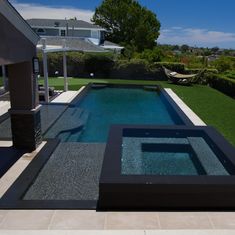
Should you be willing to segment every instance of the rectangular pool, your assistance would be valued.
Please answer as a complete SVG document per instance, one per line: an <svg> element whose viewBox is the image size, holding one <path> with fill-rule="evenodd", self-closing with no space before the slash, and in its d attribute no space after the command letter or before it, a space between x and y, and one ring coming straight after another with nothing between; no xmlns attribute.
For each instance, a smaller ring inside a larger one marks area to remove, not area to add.
<svg viewBox="0 0 235 235"><path fill-rule="evenodd" d="M164 90L158 91L157 87L148 90L141 86L137 87L113 86L89 86L86 91L75 100L51 128L46 133L45 137L50 138L58 138L64 142L106 142L110 126L116 124L156 125L184 125L186 121L191 122L185 117L181 119L178 107L173 107L167 94Z"/></svg>

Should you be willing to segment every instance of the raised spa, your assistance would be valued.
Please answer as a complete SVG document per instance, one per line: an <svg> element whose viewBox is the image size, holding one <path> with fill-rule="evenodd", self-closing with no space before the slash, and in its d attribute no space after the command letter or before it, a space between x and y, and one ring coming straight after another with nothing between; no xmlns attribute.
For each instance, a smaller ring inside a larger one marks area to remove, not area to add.
<svg viewBox="0 0 235 235"><path fill-rule="evenodd" d="M233 147L218 133L212 127L202 127L170 126L166 127L146 126L113 126L111 130L109 140L107 144L100 181L99 196L99 208L103 210L118 210L123 209L130 210L145 210L181 208L193 209L210 208L235 208L235 152Z"/></svg>

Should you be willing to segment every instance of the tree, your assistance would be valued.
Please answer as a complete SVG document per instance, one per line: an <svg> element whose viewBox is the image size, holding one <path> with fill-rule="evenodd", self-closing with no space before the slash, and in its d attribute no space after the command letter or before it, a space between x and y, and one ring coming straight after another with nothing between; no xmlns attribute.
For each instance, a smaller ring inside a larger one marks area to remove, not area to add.
<svg viewBox="0 0 235 235"><path fill-rule="evenodd" d="M138 51L142 51L145 49L152 49L156 45L156 41L160 33L160 23L157 18L156 15L145 7L143 7L135 0L103 0L100 6L96 8L92 21L96 24L107 30L106 38L116 43L119 43L123 45L129 45L133 47Z"/></svg>
<svg viewBox="0 0 235 235"><path fill-rule="evenodd" d="M220 58L215 61L214 60L214 65L217 70L221 73L222 73L228 70L232 69L232 63L230 58L229 57L221 56Z"/></svg>
<svg viewBox="0 0 235 235"><path fill-rule="evenodd" d="M211 48L212 53L216 54L219 50L219 47L215 47Z"/></svg>
<svg viewBox="0 0 235 235"><path fill-rule="evenodd" d="M160 62L162 60L163 56L164 56L162 51L159 47L155 47L155 48L151 50L149 49L145 49L139 56L140 59L144 59L151 63L156 62Z"/></svg>
<svg viewBox="0 0 235 235"><path fill-rule="evenodd" d="M188 51L190 47L187 45L185 44L181 46L181 51L183 52L187 52Z"/></svg>

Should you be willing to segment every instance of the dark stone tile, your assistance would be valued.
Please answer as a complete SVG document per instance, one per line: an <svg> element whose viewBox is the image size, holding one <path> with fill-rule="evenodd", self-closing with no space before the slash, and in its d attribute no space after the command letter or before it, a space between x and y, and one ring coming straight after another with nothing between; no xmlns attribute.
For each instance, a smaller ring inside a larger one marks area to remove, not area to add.
<svg viewBox="0 0 235 235"><path fill-rule="evenodd" d="M35 181L29 189L24 197L24 200L98 200L99 181L105 148L105 144L99 144L61 143L57 148L39 174Z"/></svg>

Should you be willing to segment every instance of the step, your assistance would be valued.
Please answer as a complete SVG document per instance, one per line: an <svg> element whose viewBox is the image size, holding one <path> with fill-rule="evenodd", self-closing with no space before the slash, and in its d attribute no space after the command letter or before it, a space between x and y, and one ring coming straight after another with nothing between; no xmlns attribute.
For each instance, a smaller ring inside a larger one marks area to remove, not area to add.
<svg viewBox="0 0 235 235"><path fill-rule="evenodd" d="M56 122L49 130L45 135L46 138L59 138L63 141L69 141L67 140L71 138L73 139L78 136L78 132L82 131L87 119L88 119L89 114L85 110L77 108L68 108L66 111Z"/></svg>
<svg viewBox="0 0 235 235"><path fill-rule="evenodd" d="M80 130L75 132L75 133L70 135L70 137L66 140L70 142L75 142L79 140L80 137L84 130L85 130L86 126L89 116L89 112L87 110L83 110L82 114L79 119L79 122L81 126L81 129Z"/></svg>
<svg viewBox="0 0 235 235"><path fill-rule="evenodd" d="M206 172L208 176L209 175L229 175L229 174L224 167L217 157L211 149L203 138L197 137L188 137L189 142Z"/></svg>

